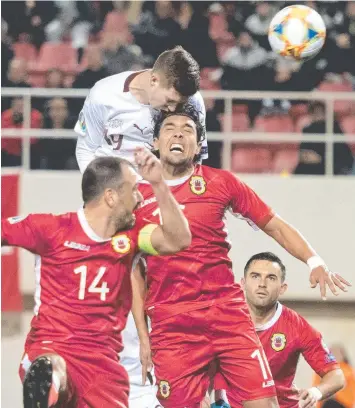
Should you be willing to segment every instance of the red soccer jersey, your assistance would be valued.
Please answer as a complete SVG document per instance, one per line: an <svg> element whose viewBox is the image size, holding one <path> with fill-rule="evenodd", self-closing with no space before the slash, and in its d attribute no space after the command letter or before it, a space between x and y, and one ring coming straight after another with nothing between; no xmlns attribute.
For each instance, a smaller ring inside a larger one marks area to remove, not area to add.
<svg viewBox="0 0 355 408"><path fill-rule="evenodd" d="M172 256L156 257L149 256L147 260L147 274L148 292L146 302L146 308L149 315L156 321L162 319L166 314L171 315L205 307L232 298L244 299L240 286L234 283L234 277L232 269L232 263L228 255L230 249L225 222L226 211L230 209L235 214L250 220L261 228L273 217L273 212L251 189L229 172L204 166L196 165L192 176L168 182L175 197L189 222L192 235L192 243L189 248ZM152 222L159 222L159 209L150 184L141 184L140 189L144 199L138 214Z"/></svg>
<svg viewBox="0 0 355 408"><path fill-rule="evenodd" d="M120 332L124 328L131 305L131 292L130 275L133 259L137 252L138 227L128 231L119 232L113 239L104 240L97 236L86 221L83 208L76 213L69 213L57 216L49 214L33 214L26 217L18 217L2 220L2 244L22 247L36 254L35 265L36 288L35 295L35 315L32 320L30 333L27 338L27 344L42 342L50 347L50 343L66 344L71 347L88 348L99 347L102 351L106 350L118 352L122 349Z"/></svg>
<svg viewBox="0 0 355 408"><path fill-rule="evenodd" d="M301 353L313 370L321 376L330 371L339 367L334 357L324 343L321 334L316 330L302 317L294 311L278 303L278 307L274 316L270 321L263 326L256 329L264 349L275 383L279 404L281 408L294 408L298 407L298 389L293 385L297 365Z"/></svg>

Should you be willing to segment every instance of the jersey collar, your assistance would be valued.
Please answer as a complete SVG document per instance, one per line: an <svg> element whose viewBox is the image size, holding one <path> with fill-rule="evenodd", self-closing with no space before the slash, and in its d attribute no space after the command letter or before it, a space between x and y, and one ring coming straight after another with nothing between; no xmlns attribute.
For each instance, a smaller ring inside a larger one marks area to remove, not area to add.
<svg viewBox="0 0 355 408"><path fill-rule="evenodd" d="M258 326L255 327L255 328L257 332L266 330L270 328L277 322L281 315L282 314L283 306L280 302L277 302L277 307L276 311L274 315L269 321L262 325Z"/></svg>
<svg viewBox="0 0 355 408"><path fill-rule="evenodd" d="M84 210L82 206L77 212L78 219L81 226L85 234L92 240L96 242L107 242L111 240L111 238L107 239L102 238L97 235L90 226L85 216Z"/></svg>

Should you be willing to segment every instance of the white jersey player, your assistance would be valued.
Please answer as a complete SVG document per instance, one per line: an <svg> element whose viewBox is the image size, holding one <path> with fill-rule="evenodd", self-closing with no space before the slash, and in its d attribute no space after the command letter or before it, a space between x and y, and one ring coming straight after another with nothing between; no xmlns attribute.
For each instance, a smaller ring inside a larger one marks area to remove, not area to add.
<svg viewBox="0 0 355 408"><path fill-rule="evenodd" d="M151 70L132 72L126 72L104 78L95 84L87 97L75 127L78 136L76 154L79 167L82 173L94 157L117 155L133 162L135 147L142 145L150 148L153 143L153 117L159 110L174 111L178 105L186 103L192 104L199 113L201 122L205 127L205 106L201 95L198 91L200 78L198 63L181 47L176 47L172 50L166 51L159 56ZM142 368L139 352L139 339L132 314L130 313L123 335L124 350L121 354L121 361L128 373L130 381L129 408L157 408L161 406L156 397L155 379L152 375L153 385L147 380L146 384L142 386ZM207 158L207 143L205 138L201 153L201 158Z"/></svg>
<svg viewBox="0 0 355 408"><path fill-rule="evenodd" d="M205 126L205 107L201 94L197 91L199 87L199 71L197 63L187 52L180 47L167 51L159 56L152 70L133 72L126 72L104 78L96 83L87 97L75 127L78 137L76 151L77 160L81 171L85 169L89 162L96 157L116 155L132 161L135 147L139 145L150 147L153 141L153 117L158 109L174 111L179 104L187 102L193 105L200 114L200 120ZM204 140L201 157L207 159L207 141Z"/></svg>

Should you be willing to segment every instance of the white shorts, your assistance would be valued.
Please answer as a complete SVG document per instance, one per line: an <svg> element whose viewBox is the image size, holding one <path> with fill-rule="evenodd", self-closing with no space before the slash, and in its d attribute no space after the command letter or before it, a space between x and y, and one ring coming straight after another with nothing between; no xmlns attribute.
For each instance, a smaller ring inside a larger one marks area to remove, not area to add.
<svg viewBox="0 0 355 408"><path fill-rule="evenodd" d="M147 394L140 396L133 396L129 398L129 408L163 408L156 397L156 395L152 393L153 394Z"/></svg>

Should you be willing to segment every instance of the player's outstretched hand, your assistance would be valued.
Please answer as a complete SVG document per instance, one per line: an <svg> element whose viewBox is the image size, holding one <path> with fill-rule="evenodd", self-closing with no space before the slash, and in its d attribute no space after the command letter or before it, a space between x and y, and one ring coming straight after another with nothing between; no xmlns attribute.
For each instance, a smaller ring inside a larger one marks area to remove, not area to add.
<svg viewBox="0 0 355 408"><path fill-rule="evenodd" d="M151 355L151 350L150 345L149 338L145 341L140 341L140 359L142 366L142 385L145 385L147 378L148 372L150 373L153 367L153 365Z"/></svg>
<svg viewBox="0 0 355 408"><path fill-rule="evenodd" d="M311 391L312 390L300 390L299 393L299 400L298 407L301 408L315 408L317 403L317 400L315 396Z"/></svg>
<svg viewBox="0 0 355 408"><path fill-rule="evenodd" d="M136 163L138 170L139 174L147 181L152 184L156 184L160 183L163 179L162 172L162 167L160 162L152 152L145 148L137 147L134 154Z"/></svg>
<svg viewBox="0 0 355 408"><path fill-rule="evenodd" d="M326 267L322 266L318 266L311 271L310 278L310 283L312 288L315 288L319 283L320 287L321 296L323 300L326 300L326 294L327 286L331 291L334 295L338 295L337 287L344 292L348 291L347 290L347 286L351 286L351 284L347 281L340 275L335 273L330 272Z"/></svg>

